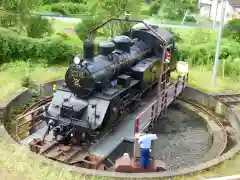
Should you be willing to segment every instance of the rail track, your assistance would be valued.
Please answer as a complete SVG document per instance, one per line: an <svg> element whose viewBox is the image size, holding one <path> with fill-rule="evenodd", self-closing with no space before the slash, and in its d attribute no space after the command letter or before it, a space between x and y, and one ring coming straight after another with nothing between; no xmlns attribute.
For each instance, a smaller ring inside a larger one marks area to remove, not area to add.
<svg viewBox="0 0 240 180"><path fill-rule="evenodd" d="M29 144L31 150L51 159L64 163L71 165L78 166L86 168L93 169L106 170L102 163L104 159L101 157L89 154L87 150L87 145L83 143L83 145L73 146L66 146L59 144L55 141L46 140L42 143L41 139L37 139ZM24 111L17 119L17 123L16 130L17 134L16 137L19 142L32 134L36 128L39 124L43 123L42 119L38 119L42 109L50 104L52 97L52 95L36 103ZM182 99L179 100L184 103L192 105L195 109L203 112L206 114L208 114L221 129L223 135L222 140L222 144L220 148L215 155L219 156L223 153L226 147L228 142L227 133L224 126L221 121L218 120L212 111L200 105L190 101L186 101ZM233 95L219 95L215 97L219 100L224 103L230 103L227 105L237 105L238 100L236 99L239 98L240 100L240 94L235 94Z"/></svg>
<svg viewBox="0 0 240 180"><path fill-rule="evenodd" d="M228 106L232 107L236 107L240 105L240 94L238 93L234 93L236 94L231 94L215 95L215 96L218 100Z"/></svg>

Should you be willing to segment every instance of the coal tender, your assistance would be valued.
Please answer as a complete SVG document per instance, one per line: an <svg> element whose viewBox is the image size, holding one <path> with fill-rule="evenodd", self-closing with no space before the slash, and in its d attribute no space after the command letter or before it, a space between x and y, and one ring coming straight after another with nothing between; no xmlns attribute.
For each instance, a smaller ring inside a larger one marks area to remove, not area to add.
<svg viewBox="0 0 240 180"><path fill-rule="evenodd" d="M161 72L161 62L168 58L168 62L174 66L175 65L170 56L166 57L166 48L168 51L168 55L174 51L174 42L172 34L165 30L152 26L149 28L144 26L133 28L119 36L114 37L111 41L104 41L99 43L98 48L98 52L94 52L94 46L93 41L89 40L84 43L83 48L84 51L82 59L78 54L74 57L65 75L65 83L62 87L57 89L56 93L47 109L43 112L42 117L47 123L49 128L48 131L53 133L54 139L68 143L73 140L78 143L83 140L90 139L102 131L108 131L123 117L130 113L141 98L150 93L154 86L158 85L158 78Z"/></svg>

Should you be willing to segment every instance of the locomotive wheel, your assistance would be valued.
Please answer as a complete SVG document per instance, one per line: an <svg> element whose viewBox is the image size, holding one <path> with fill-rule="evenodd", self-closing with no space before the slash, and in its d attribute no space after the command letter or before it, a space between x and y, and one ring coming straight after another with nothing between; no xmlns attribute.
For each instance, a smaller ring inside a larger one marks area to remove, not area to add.
<svg viewBox="0 0 240 180"><path fill-rule="evenodd" d="M118 98L114 100L110 105L109 112L109 117L110 115L109 119L109 123L112 124L117 120L120 114L120 99Z"/></svg>
<svg viewBox="0 0 240 180"><path fill-rule="evenodd" d="M103 130L110 130L114 124L118 119L120 115L120 99L116 98L118 99L113 100L110 104L105 117L103 121L102 125L100 129Z"/></svg>

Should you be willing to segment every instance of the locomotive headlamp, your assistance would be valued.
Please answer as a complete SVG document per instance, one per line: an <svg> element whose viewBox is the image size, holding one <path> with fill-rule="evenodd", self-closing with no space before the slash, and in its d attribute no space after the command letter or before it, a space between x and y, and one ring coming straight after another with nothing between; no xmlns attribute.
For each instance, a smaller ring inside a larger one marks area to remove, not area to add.
<svg viewBox="0 0 240 180"><path fill-rule="evenodd" d="M186 75L188 72L188 63L183 61L178 61L176 67L176 69L179 75Z"/></svg>
<svg viewBox="0 0 240 180"><path fill-rule="evenodd" d="M76 58L75 56L73 60L74 64L78 65L80 62L81 61L79 57L76 56Z"/></svg>

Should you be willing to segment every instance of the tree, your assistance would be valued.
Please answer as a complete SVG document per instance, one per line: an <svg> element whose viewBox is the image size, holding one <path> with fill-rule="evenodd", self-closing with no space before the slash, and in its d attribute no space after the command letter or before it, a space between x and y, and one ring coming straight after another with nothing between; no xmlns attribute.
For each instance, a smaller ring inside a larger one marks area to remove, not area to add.
<svg viewBox="0 0 240 180"><path fill-rule="evenodd" d="M141 5L143 2L142 0L104 0L98 1L100 0L96 0L92 1L88 1L88 12L91 17L92 18L87 19L83 19L83 22L78 24L76 27L76 31L78 35L81 40L85 40L88 32L91 29L95 27L102 22L111 17L124 17L124 16L127 11L135 18L139 16L140 15L140 11ZM111 37L122 32L130 26L132 24L126 25L127 23L115 22L111 23L110 23L103 28L102 29L103 34L107 37Z"/></svg>
<svg viewBox="0 0 240 180"><path fill-rule="evenodd" d="M29 10L36 6L38 6L42 4L42 0L3 0L1 1L1 5L5 10L9 11L7 12L3 13L1 18L2 24L6 26L19 25L20 30L24 30L23 29L24 24L26 24L28 20L28 16Z"/></svg>
<svg viewBox="0 0 240 180"><path fill-rule="evenodd" d="M1 6L6 10L10 10L14 12L24 13L28 13L31 8L32 10L32 8L40 5L44 2L41 0L2 0L1 2Z"/></svg>
<svg viewBox="0 0 240 180"><path fill-rule="evenodd" d="M184 15L187 9L189 12L190 13L194 13L198 11L197 4L197 0L155 0L152 4L149 10L149 13L152 14L157 14L157 12L161 9L163 12L164 10L164 18L175 20L181 19Z"/></svg>
<svg viewBox="0 0 240 180"><path fill-rule="evenodd" d="M158 2L153 2L153 3L150 7L149 11L149 15L151 15L158 14L159 8L160 10L161 4Z"/></svg>
<svg viewBox="0 0 240 180"><path fill-rule="evenodd" d="M236 41L240 43L240 20L238 19L234 19L230 21L229 21L227 25L224 27L223 32L223 37L234 39Z"/></svg>

